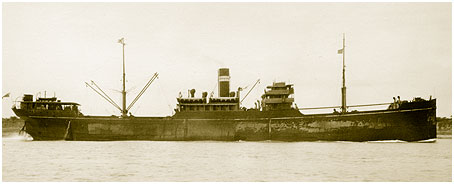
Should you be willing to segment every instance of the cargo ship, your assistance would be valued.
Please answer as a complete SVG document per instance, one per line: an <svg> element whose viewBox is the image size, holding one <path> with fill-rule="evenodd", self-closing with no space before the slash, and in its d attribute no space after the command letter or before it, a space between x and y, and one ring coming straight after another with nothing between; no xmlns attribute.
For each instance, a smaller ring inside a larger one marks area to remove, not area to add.
<svg viewBox="0 0 454 184"><path fill-rule="evenodd" d="M338 53L343 55L343 66L342 104L338 112L335 108L333 113L311 114L304 114L299 110L311 108L299 108L295 105L293 96L294 92L293 85L282 82L275 82L266 87L260 101L252 108L241 107L240 93L241 87L236 91L230 91L230 79L229 68L219 68L218 73L218 97L214 97L212 92L208 98L208 92L203 92L201 98L196 98L194 89L189 91L187 97L178 96L174 115L163 117L136 117L128 114L129 110L153 81L158 77L157 72L127 108L126 105L125 78L124 61L124 39L118 40L123 46L123 75L122 108L118 105L93 82L89 86L121 112L121 116L91 116L82 114L79 110L79 104L74 102L62 102L56 98L37 98L33 101L33 95L26 95L12 109L16 115L25 120L22 130L32 136L34 140L110 141L130 140L175 141L212 140L221 141L261 141L265 140L286 141L365 141L388 140L418 141L436 138L436 99L431 98L427 100L418 97L408 101L398 99L388 104L388 108L380 110L356 111L348 111L348 107L356 107L346 105L345 69L345 37L343 47Z"/></svg>

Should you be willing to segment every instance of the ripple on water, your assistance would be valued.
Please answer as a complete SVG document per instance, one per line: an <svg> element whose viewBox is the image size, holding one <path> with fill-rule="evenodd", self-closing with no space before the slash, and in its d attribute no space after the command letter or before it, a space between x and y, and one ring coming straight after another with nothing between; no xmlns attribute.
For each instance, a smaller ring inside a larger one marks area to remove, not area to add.
<svg viewBox="0 0 454 184"><path fill-rule="evenodd" d="M100 181L258 181L392 181L451 181L452 164L451 160L452 156L451 139L439 139L435 142L423 144L419 143L395 141L361 142L278 142L271 141L251 142L246 141L230 142L200 141L182 142L127 141L109 142L47 141L31 141L17 137L3 139L3 171L2 175L4 181L80 181L85 182Z"/></svg>

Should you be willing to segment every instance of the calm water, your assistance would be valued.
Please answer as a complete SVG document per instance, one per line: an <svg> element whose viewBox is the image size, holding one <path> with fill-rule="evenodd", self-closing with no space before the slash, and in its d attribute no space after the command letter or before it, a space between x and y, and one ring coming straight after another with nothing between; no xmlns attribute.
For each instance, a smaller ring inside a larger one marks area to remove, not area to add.
<svg viewBox="0 0 454 184"><path fill-rule="evenodd" d="M219 142L204 141L200 142L163 142L141 141L92 142L50 141L28 141L21 137L3 137L3 181L452 181L452 139L439 139L434 143L410 143L397 141L356 143L352 142Z"/></svg>

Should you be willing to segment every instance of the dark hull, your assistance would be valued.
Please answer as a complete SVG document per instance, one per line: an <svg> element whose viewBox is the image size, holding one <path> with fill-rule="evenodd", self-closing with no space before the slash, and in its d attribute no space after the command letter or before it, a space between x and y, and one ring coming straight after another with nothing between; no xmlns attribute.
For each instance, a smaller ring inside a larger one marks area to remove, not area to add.
<svg viewBox="0 0 454 184"><path fill-rule="evenodd" d="M231 119L211 119L205 118L201 119L187 118L180 116L156 118L135 117L131 118L101 117L53 117L31 116L26 121L26 131L36 140L59 140L96 141L133 140L174 141L209 140L230 141L240 140L253 141L271 140L282 141L360 141L393 140L415 141L436 138L436 116L435 99L427 105L398 110L389 110L362 112L343 114L297 115L290 117L255 117L250 116Z"/></svg>

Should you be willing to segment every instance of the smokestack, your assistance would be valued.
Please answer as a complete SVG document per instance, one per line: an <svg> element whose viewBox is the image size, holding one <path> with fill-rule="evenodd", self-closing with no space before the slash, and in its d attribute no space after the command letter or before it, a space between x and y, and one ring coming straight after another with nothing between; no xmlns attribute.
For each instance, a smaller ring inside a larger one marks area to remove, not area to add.
<svg viewBox="0 0 454 184"><path fill-rule="evenodd" d="M229 69L230 68L220 68L218 74L218 83L219 97L229 97L230 88L229 90L230 85L229 82L230 82Z"/></svg>

